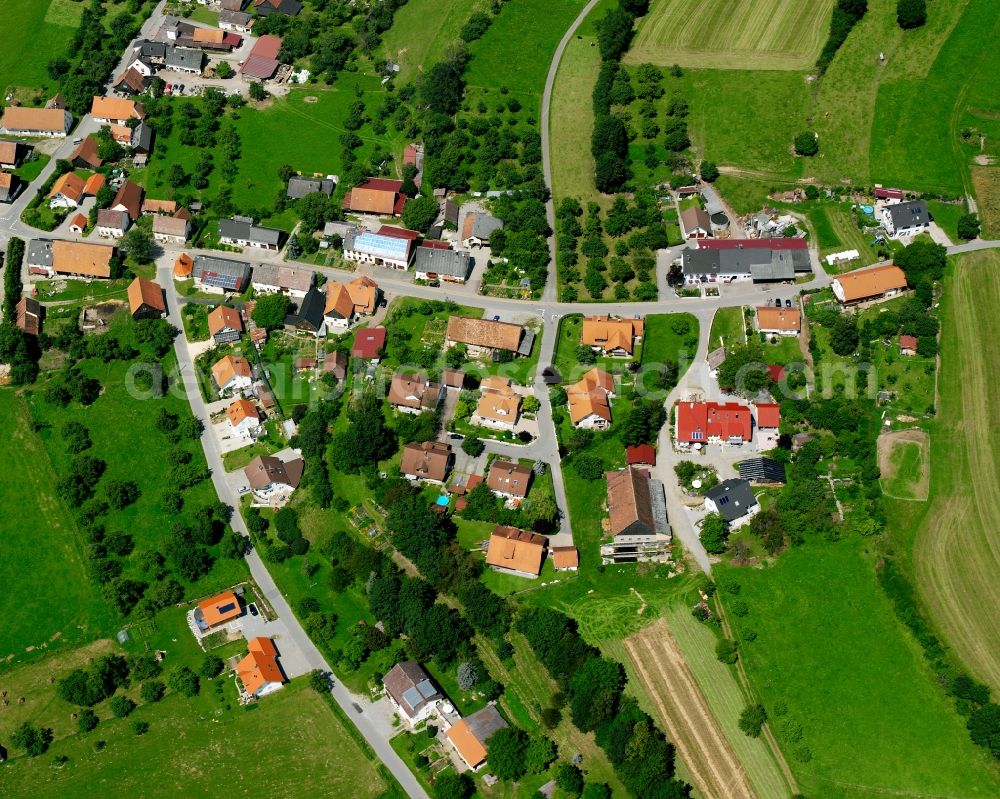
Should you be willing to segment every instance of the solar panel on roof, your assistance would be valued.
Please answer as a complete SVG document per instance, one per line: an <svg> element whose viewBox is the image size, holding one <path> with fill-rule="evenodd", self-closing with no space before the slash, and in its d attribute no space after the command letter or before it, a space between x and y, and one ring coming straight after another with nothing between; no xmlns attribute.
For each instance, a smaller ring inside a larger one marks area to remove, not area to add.
<svg viewBox="0 0 1000 799"><path fill-rule="evenodd" d="M228 603L224 605L219 607L218 610L219 613L226 613L231 611L235 609L236 605L233 603Z"/></svg>
<svg viewBox="0 0 1000 799"><path fill-rule="evenodd" d="M402 698L410 708L416 708L424 699L424 698L416 687L411 687L403 692Z"/></svg>
<svg viewBox="0 0 1000 799"><path fill-rule="evenodd" d="M434 696L437 692L432 682L425 679L416 685L416 688L422 696L426 699Z"/></svg>
<svg viewBox="0 0 1000 799"><path fill-rule="evenodd" d="M379 235L366 231L355 239L355 249L375 256L391 258L405 258L409 247L409 241L405 239Z"/></svg>

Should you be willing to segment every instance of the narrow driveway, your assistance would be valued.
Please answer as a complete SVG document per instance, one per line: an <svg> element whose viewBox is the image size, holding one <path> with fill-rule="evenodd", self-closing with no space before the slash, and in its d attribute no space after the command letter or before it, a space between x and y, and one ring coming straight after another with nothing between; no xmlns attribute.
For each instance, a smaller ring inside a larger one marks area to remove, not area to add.
<svg viewBox="0 0 1000 799"><path fill-rule="evenodd" d="M384 702L371 702L368 697L353 694L338 681L334 680L332 694L344 712L362 734L376 755L390 770L408 796L424 798L427 794L405 764L392 749L388 741L396 732L388 718ZM233 507L235 511L231 522L233 529L247 537L248 533L239 509L239 498L226 476L217 440L210 427L208 410L201 396L194 373L194 366L184 339L178 338L174 348L178 361L179 375L193 413L201 420L205 428L201 440L216 491L221 501ZM265 598L287 629L287 638L296 651L295 659L296 667L304 670L319 669L330 674L332 670L304 630L255 549L245 557L251 573ZM179 304L172 277L171 267L160 265L158 278L166 293L169 321L179 329L183 329L179 311Z"/></svg>

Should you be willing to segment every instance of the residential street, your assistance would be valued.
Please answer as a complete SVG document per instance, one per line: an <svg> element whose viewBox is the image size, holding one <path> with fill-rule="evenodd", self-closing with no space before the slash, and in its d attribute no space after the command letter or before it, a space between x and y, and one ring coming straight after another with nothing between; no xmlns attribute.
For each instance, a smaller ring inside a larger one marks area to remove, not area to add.
<svg viewBox="0 0 1000 799"><path fill-rule="evenodd" d="M387 743L396 732L392 725L391 709L386 699L372 703L369 698L352 694L335 678L332 691L334 697L344 712L360 731L377 756L390 770L410 797L427 797L426 793L408 768ZM202 399L194 374L194 365L189 355L185 340L182 335L176 340L174 349L178 360L180 377L193 413L202 421L204 428L201 440L215 488L221 501L233 507L235 511L231 522L233 529L246 536L248 532L239 510L239 498L226 475L216 437L211 429L207 407ZM287 628L290 641L278 641L279 648L293 646L312 669L333 673L331 668L305 632L256 551L252 549L246 558L251 574L266 599ZM179 329L183 329L170 266L160 266L157 278L165 290L169 321Z"/></svg>

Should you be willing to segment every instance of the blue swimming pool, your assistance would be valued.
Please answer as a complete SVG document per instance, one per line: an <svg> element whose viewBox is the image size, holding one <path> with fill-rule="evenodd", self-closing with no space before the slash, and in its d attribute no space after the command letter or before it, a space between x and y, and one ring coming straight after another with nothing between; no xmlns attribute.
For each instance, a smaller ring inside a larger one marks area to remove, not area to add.
<svg viewBox="0 0 1000 799"><path fill-rule="evenodd" d="M862 212L870 216L874 215L874 207L870 205L861 205L860 208Z"/></svg>
<svg viewBox="0 0 1000 799"><path fill-rule="evenodd" d="M449 506L450 502L449 496L441 495L436 499L436 504L442 506Z"/></svg>

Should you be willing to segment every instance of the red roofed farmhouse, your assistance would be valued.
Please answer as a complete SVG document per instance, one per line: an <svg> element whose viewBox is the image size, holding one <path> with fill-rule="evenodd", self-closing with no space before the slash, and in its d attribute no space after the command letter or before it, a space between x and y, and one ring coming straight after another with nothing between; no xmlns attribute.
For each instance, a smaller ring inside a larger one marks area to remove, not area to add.
<svg viewBox="0 0 1000 799"><path fill-rule="evenodd" d="M676 405L676 441L683 445L714 443L740 444L752 439L752 418L750 408L737 403L693 402L681 402Z"/></svg>

